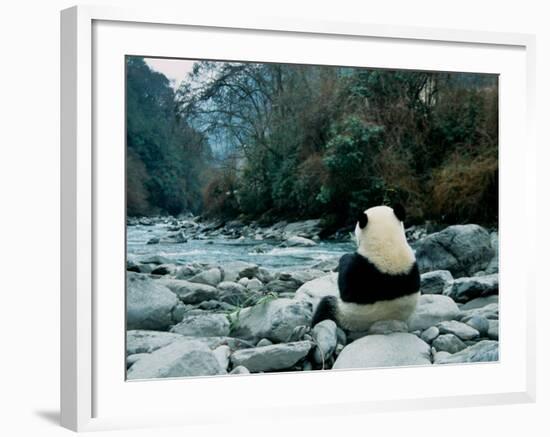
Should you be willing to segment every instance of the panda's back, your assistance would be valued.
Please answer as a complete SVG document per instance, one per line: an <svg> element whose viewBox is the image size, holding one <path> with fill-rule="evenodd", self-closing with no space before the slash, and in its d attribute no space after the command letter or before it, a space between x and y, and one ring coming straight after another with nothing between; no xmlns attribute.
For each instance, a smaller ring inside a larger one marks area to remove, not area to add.
<svg viewBox="0 0 550 437"><path fill-rule="evenodd" d="M420 277L417 264L413 262L409 269L395 274L382 272L367 258L357 253L351 253L341 257L339 264L338 284L341 300L344 302L365 305L385 301L389 301L417 293L420 286Z"/></svg>

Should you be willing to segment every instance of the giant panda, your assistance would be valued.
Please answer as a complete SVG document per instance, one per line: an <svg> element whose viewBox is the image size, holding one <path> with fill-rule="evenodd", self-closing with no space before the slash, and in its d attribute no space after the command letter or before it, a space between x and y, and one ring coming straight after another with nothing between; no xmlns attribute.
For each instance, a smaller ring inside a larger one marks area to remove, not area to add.
<svg viewBox="0 0 550 437"><path fill-rule="evenodd" d="M342 328L349 331L366 331L375 322L381 320L407 320L415 309L420 292L420 276L414 253L406 239L404 229L405 209L400 205L396 205L392 208L385 206L378 206L367 209L359 216L355 230L358 247L356 252L342 256L339 262L338 277L339 296L326 296L320 302L313 317L312 326L325 319L332 319Z"/></svg>

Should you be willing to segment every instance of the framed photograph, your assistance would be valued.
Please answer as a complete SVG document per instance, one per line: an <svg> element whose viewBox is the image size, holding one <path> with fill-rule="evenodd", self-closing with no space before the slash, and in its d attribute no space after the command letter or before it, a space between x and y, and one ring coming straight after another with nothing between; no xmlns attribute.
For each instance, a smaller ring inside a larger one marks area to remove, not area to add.
<svg viewBox="0 0 550 437"><path fill-rule="evenodd" d="M532 130L534 83L534 37L529 35L271 19L237 22L173 12L141 11L77 6L61 12L62 156L61 425L74 430L232 422L244 408L259 420L279 417L528 402L535 400L533 277L531 258L535 242L535 149Z"/></svg>

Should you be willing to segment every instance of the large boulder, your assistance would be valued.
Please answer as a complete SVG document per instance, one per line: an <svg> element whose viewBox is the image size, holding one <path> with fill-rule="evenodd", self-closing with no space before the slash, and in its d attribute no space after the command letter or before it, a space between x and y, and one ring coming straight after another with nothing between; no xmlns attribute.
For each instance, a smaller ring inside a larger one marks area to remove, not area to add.
<svg viewBox="0 0 550 437"><path fill-rule="evenodd" d="M314 310L322 298L326 296L334 296L339 297L339 291L337 281L338 277L338 273L331 273L305 283L301 287L296 290L295 299L300 300L304 300L311 301Z"/></svg>
<svg viewBox="0 0 550 437"><path fill-rule="evenodd" d="M184 280L170 279L159 279L158 282L164 285L177 295L177 296L183 303L190 304L198 304L204 301L211 300L217 300L219 292L215 287L197 282L192 282Z"/></svg>
<svg viewBox="0 0 550 437"><path fill-rule="evenodd" d="M172 328L171 332L187 336L204 337L227 336L229 335L230 327L229 320L225 314L207 313L203 314L186 317L179 323Z"/></svg>
<svg viewBox="0 0 550 437"><path fill-rule="evenodd" d="M473 362L482 362L499 361L499 346L498 341L487 340L483 340L462 350L449 356L444 356L440 359L436 359L434 364L464 363Z"/></svg>
<svg viewBox="0 0 550 437"><path fill-rule="evenodd" d="M233 329L232 327L231 336L242 338L251 341L256 342L263 338L276 342L284 342L289 339L295 328L302 326L310 326L312 317L311 303L282 298L262 302L251 307L245 308L237 312L231 314Z"/></svg>
<svg viewBox="0 0 550 437"><path fill-rule="evenodd" d="M446 296L426 294L419 297L418 303L414 313L412 314L407 323L410 331L423 330L436 325L442 321L453 320L457 319L460 315L460 311L456 303L450 298Z"/></svg>
<svg viewBox="0 0 550 437"><path fill-rule="evenodd" d="M128 329L166 330L169 326L173 324L172 315L172 310L178 303L178 299L176 295L166 287L144 275L132 272L127 272L126 325Z"/></svg>
<svg viewBox="0 0 550 437"><path fill-rule="evenodd" d="M475 298L482 297L492 294L498 293L499 285L499 278L497 273L494 274L481 276L460 278L453 281L451 285L443 293L457 302L464 303Z"/></svg>
<svg viewBox="0 0 550 437"><path fill-rule="evenodd" d="M232 354L231 359L233 367L244 366L251 372L261 372L288 369L307 356L313 344L308 341L300 341L298 342L286 343L259 347L237 351Z"/></svg>
<svg viewBox="0 0 550 437"><path fill-rule="evenodd" d="M347 345L340 353L332 369L380 367L420 365L424 365L431 364L431 353L429 345L420 339L415 335L407 333L394 333L387 335L369 335L361 338Z"/></svg>
<svg viewBox="0 0 550 437"><path fill-rule="evenodd" d="M221 366L215 355L208 346L201 342L189 340L180 340L153 352L147 356L142 357L132 365L127 374L127 378L132 380L137 379L165 378L174 377L201 376L218 375L227 373Z"/></svg>
<svg viewBox="0 0 550 437"><path fill-rule="evenodd" d="M472 276L479 271L485 270L496 253L491 244L491 238L489 232L480 226L473 224L466 225L455 225L421 239L415 245L418 265L421 272L437 270L449 270L454 277Z"/></svg>

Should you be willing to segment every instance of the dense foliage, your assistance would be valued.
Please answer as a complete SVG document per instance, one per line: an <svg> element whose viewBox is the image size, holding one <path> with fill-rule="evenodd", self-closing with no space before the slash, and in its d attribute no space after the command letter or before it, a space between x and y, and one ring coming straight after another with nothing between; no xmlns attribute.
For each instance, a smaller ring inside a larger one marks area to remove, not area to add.
<svg viewBox="0 0 550 437"><path fill-rule="evenodd" d="M129 57L128 92L128 183L133 187L132 200L136 214L147 210L140 207L144 203L168 212L200 209L211 216L256 218L269 222L282 218L292 219L322 217L328 227L342 226L360 210L376 204L399 201L405 204L413 221L424 221L496 223L498 207L498 97L496 76L460 73L439 73L275 64L196 62L193 71L174 96L162 75L148 71L142 60ZM147 81L147 93L137 93ZM215 153L209 156L207 141Z"/></svg>
<svg viewBox="0 0 550 437"><path fill-rule="evenodd" d="M202 207L202 194L204 179L204 174L210 160L210 150L204 135L177 118L175 108L175 93L165 75L151 71L142 58L127 57L126 92L127 142L126 176L127 180L127 215L147 215L161 213L177 214L181 212L190 211L199 212Z"/></svg>

